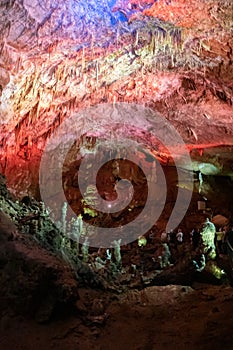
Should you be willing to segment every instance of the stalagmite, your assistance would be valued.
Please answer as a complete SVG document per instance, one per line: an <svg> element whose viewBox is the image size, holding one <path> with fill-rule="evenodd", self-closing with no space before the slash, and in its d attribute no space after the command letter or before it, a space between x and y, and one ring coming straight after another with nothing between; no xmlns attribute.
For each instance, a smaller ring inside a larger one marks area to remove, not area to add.
<svg viewBox="0 0 233 350"><path fill-rule="evenodd" d="M61 213L61 225L63 226L61 226L63 234L67 233L66 232L67 224L66 214L67 216L67 211L68 203L66 202L64 202Z"/></svg>
<svg viewBox="0 0 233 350"><path fill-rule="evenodd" d="M114 247L114 255L116 262L117 268L120 269L121 269L122 265L121 252L120 243L121 245L121 239L117 240L115 240L113 241Z"/></svg>
<svg viewBox="0 0 233 350"><path fill-rule="evenodd" d="M82 245L81 251L82 251L83 262L88 262L89 258L89 253L88 255L89 247L88 237L85 237L85 240L83 244Z"/></svg>

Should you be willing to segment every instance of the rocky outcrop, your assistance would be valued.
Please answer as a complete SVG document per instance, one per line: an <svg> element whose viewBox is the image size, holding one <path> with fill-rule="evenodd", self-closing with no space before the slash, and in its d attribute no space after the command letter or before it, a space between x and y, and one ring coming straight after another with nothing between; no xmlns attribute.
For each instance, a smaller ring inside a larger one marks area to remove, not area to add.
<svg viewBox="0 0 233 350"><path fill-rule="evenodd" d="M39 246L32 236L19 234L17 229L8 216L1 212L0 217L1 246L0 250L1 272L1 290L0 294L1 302L1 314L11 311L26 316L34 317L39 322L44 322L49 320L58 309L62 308L69 308L79 298L78 293L78 285L74 275L69 266L63 261L51 253Z"/></svg>

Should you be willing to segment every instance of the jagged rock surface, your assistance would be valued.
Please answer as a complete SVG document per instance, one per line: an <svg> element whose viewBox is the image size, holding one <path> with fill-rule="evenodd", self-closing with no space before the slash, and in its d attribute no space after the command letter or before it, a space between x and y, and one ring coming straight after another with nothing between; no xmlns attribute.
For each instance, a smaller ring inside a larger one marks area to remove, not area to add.
<svg viewBox="0 0 233 350"><path fill-rule="evenodd" d="M218 169L218 173L232 176L232 169L231 165L233 125L232 100L232 34L231 3L225 0L191 1L187 7L182 0L172 3L164 1L154 2L122 1L114 3L110 1L89 1L85 3L74 1L23 1L16 0L1 2L1 57L0 68L1 102L0 108L1 118L1 171L7 175L9 186L19 195L30 193L38 196L38 169L45 142L64 119L83 108L105 102L135 102L160 111L182 136L190 151L195 172L199 170L199 163L213 164Z"/></svg>

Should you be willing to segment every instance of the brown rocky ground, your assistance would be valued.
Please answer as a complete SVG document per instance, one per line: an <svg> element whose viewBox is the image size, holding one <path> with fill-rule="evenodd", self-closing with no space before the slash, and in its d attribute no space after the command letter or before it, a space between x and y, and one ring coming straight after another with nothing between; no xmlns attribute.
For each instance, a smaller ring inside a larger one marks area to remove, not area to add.
<svg viewBox="0 0 233 350"><path fill-rule="evenodd" d="M56 349L111 350L129 349L133 350L188 349L192 350L199 349L208 350L213 349L218 350L222 348L227 349L233 349L232 323L233 301L232 287L201 285L196 284L193 289L189 287L181 286L149 287L142 291L134 291L120 297L113 297L108 294L96 292L89 290L79 290L81 301L72 316L62 315L56 315L53 320L46 324L39 324L32 320L28 320L21 316L6 314L1 316L1 347L7 350ZM83 312L89 316L82 317ZM91 302L96 306L90 306Z"/></svg>

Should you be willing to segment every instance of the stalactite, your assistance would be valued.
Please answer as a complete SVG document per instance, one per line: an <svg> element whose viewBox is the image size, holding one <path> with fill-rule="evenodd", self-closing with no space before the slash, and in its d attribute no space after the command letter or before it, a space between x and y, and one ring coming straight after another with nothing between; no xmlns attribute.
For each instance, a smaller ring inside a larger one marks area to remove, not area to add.
<svg viewBox="0 0 233 350"><path fill-rule="evenodd" d="M29 113L28 111L16 125L14 130L15 132L15 139L17 144L21 144L22 142L22 137L26 136L25 135L25 129L28 125Z"/></svg>
<svg viewBox="0 0 233 350"><path fill-rule="evenodd" d="M96 84L98 87L99 83L99 66L97 65L99 65L97 60L96 63Z"/></svg>
<svg viewBox="0 0 233 350"><path fill-rule="evenodd" d="M58 68L55 73L55 76L57 81L61 81L64 74L64 68L62 64L60 64L59 63Z"/></svg>
<svg viewBox="0 0 233 350"><path fill-rule="evenodd" d="M151 36L152 34L150 45L150 50L153 55L155 54L156 50L156 46L155 42L156 44L155 37L155 36L152 32Z"/></svg>
<svg viewBox="0 0 233 350"><path fill-rule="evenodd" d="M86 66L85 53L85 47L83 47L82 52L82 71L84 71Z"/></svg>
<svg viewBox="0 0 233 350"><path fill-rule="evenodd" d="M39 114L39 100L30 110L29 112L28 125L30 125L34 123L38 118Z"/></svg>
<svg viewBox="0 0 233 350"><path fill-rule="evenodd" d="M0 54L3 58L3 54L5 42L4 41L0 43Z"/></svg>
<svg viewBox="0 0 233 350"><path fill-rule="evenodd" d="M31 76L30 78L28 77L26 81L26 85L24 91L24 96L27 96L30 92L32 88L33 90L33 80Z"/></svg>

